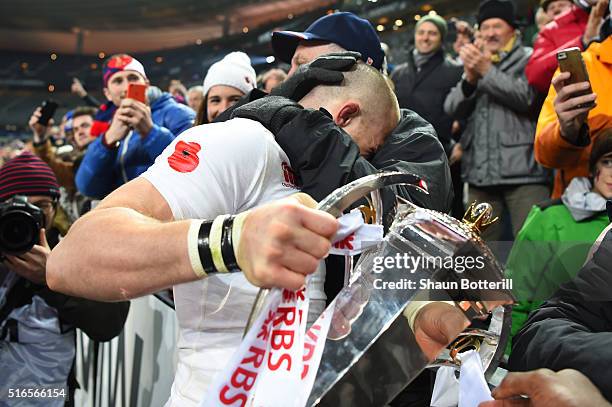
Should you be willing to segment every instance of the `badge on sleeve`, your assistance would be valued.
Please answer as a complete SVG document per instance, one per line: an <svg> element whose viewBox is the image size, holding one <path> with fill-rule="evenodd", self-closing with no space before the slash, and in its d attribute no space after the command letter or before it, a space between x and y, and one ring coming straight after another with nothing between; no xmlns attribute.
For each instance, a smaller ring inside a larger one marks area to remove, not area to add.
<svg viewBox="0 0 612 407"><path fill-rule="evenodd" d="M197 154L201 149L200 143L192 142L188 142L180 141L176 144L174 153L168 157L168 163L172 169L178 172L185 173L191 172L196 169L199 164L199 158Z"/></svg>

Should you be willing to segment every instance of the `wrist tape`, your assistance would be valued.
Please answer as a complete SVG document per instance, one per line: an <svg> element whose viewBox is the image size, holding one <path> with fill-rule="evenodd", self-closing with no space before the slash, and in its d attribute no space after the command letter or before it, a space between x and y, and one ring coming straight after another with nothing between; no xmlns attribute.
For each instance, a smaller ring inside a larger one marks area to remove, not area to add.
<svg viewBox="0 0 612 407"><path fill-rule="evenodd" d="M240 234L234 231L234 223L235 217L227 215L217 216L213 221L193 220L188 231L188 252L191 265L194 272L198 278L202 278L212 273L220 273L237 272L241 271L237 264L234 243L238 241Z"/></svg>

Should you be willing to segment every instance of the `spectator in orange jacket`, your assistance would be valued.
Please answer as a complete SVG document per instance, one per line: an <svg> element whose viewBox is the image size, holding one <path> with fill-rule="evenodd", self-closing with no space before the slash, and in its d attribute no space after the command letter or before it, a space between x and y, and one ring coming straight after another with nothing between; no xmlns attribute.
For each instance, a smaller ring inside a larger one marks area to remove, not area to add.
<svg viewBox="0 0 612 407"><path fill-rule="evenodd" d="M572 47L578 47L582 50L596 37L609 0L586 0L577 2L567 11L559 15L538 34L533 47L534 51L526 67L525 72L529 83L542 93L547 93L554 73L557 66L556 54L559 50ZM543 2L544 11L554 2ZM589 13L587 3L594 6Z"/></svg>
<svg viewBox="0 0 612 407"><path fill-rule="evenodd" d="M535 158L541 165L558 169L555 179L553 198L559 198L565 188L574 177L589 175L589 158L592 144L590 140L597 137L603 129L612 127L612 92L608 92L612 81L612 35L608 34L602 43L592 43L582 55L588 72L593 93L583 96L576 96L576 92L588 89L588 82L567 85L563 83L570 77L569 73L561 73L553 78L551 88L542 108L538 121L535 139ZM578 105L597 100L595 106L578 108Z"/></svg>

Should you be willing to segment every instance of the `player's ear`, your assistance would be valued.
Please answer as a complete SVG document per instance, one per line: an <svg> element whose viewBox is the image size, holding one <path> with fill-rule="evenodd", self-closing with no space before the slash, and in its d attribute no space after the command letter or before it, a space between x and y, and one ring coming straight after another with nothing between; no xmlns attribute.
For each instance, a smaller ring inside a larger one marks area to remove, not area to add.
<svg viewBox="0 0 612 407"><path fill-rule="evenodd" d="M360 114L360 107L358 103L350 101L342 105L334 119L335 123L340 127L345 127L351 124L354 119Z"/></svg>

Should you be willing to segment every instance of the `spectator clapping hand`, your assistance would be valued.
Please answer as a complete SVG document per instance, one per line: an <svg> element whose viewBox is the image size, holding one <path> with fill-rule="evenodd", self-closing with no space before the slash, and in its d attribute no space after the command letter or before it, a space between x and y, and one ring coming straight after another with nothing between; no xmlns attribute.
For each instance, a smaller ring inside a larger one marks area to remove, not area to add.
<svg viewBox="0 0 612 407"><path fill-rule="evenodd" d="M596 94L592 93L581 96L576 95L577 92L588 90L590 86L590 82L583 82L565 85L565 81L569 79L571 75L569 72L563 72L553 78L552 83L557 93L554 103L554 107L559 121L561 135L566 139L572 142L575 142L590 110L594 108L595 104L585 107L581 107L582 105L596 101Z"/></svg>
<svg viewBox="0 0 612 407"><path fill-rule="evenodd" d="M464 64L464 69L467 81L472 84L474 84L487 73L491 66L492 65L490 52L485 50L483 51L475 44L470 43L463 46L460 50L459 55Z"/></svg>

